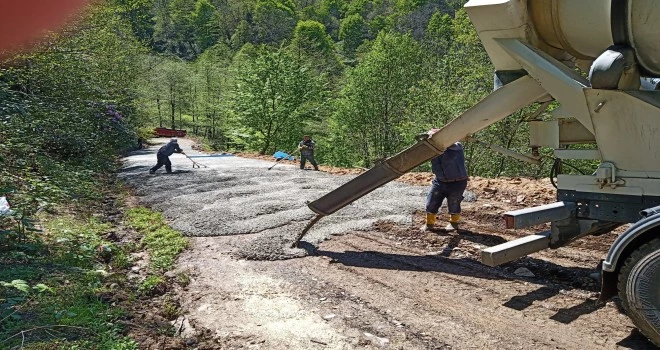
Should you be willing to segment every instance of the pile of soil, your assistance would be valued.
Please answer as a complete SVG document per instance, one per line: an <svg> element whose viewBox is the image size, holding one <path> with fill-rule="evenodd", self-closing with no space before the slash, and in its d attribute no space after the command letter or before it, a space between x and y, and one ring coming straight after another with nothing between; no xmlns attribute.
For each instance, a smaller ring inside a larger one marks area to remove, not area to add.
<svg viewBox="0 0 660 350"><path fill-rule="evenodd" d="M470 177L468 184L468 190L480 194L480 198L499 200L505 201L509 200L513 203L528 205L531 203L548 203L555 200L555 190L548 179L538 179L518 177L510 178L506 177L502 177L494 179L479 177ZM430 172L411 172L403 175L395 181L412 185L428 186L435 176ZM319 165L320 170L335 175L358 175L368 170L364 168L347 168ZM234 155L245 158L257 159L276 162L276 159L269 155L263 155L252 152L239 152ZM292 161L283 159L278 162L282 164L299 165L297 160Z"/></svg>

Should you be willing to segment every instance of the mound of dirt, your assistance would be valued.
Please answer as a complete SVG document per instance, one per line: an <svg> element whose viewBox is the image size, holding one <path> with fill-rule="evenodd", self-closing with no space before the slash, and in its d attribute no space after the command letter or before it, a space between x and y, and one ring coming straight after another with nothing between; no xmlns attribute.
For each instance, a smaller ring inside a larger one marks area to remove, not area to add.
<svg viewBox="0 0 660 350"><path fill-rule="evenodd" d="M540 179L517 177L512 178L502 177L494 179L479 177L470 177L468 184L468 190L474 192L481 198L501 200L505 201L508 200L514 203L524 204L533 203L548 203L555 200L555 191L548 178ZM429 186L435 176L430 172L411 172L403 175L395 181L412 185ZM369 169L362 168L345 168L320 165L320 170L334 175L358 175ZM247 158L272 161L274 165L277 160L270 155L262 155L251 152L240 152L234 154L237 156ZM278 163L294 165L299 165L298 161L282 160Z"/></svg>

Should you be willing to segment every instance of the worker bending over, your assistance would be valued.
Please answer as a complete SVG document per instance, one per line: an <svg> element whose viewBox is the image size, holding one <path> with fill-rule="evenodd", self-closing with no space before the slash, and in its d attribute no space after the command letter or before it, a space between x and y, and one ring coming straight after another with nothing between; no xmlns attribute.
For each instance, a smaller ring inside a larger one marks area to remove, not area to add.
<svg viewBox="0 0 660 350"><path fill-rule="evenodd" d="M171 138L170 142L160 148L157 154L157 164L149 170L150 174L154 174L158 169L164 165L167 173L172 173L171 162L169 158L173 153L184 153L180 147L176 138Z"/></svg>

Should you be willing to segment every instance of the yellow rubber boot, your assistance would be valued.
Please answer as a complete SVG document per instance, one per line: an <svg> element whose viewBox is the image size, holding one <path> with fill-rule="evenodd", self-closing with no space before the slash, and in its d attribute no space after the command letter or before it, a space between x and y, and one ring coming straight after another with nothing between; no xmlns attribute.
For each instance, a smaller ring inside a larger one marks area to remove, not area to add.
<svg viewBox="0 0 660 350"><path fill-rule="evenodd" d="M461 216L458 214L450 214L450 217L448 225L444 228L444 231L448 232L452 232L457 230L459 225L458 226Z"/></svg>
<svg viewBox="0 0 660 350"><path fill-rule="evenodd" d="M425 224L422 226L421 230L423 231L427 231L432 229L436 221L436 214L434 213L428 213L427 211L426 216Z"/></svg>

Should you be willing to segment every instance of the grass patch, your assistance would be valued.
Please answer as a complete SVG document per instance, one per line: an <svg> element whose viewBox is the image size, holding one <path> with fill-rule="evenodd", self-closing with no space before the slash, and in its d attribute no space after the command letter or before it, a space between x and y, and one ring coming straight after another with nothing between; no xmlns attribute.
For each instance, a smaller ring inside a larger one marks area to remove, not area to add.
<svg viewBox="0 0 660 350"><path fill-rule="evenodd" d="M188 245L188 240L177 231L168 226L162 214L143 207L136 207L128 210L125 215L128 226L133 228L143 235L141 242L150 254L151 260L151 268L158 272L166 271L172 267L178 254L182 252Z"/></svg>
<svg viewBox="0 0 660 350"><path fill-rule="evenodd" d="M127 255L120 248L103 240L103 236L111 227L92 219L84 220L67 217L43 220L44 232L35 233L13 247L12 251L4 251L0 256L0 292L0 348L49 349L94 349L127 350L138 349L137 343L122 335L122 327L118 322L125 314L120 308L111 306L107 298L102 297L107 280L120 277L112 274L114 257Z"/></svg>
<svg viewBox="0 0 660 350"><path fill-rule="evenodd" d="M151 295L162 294L161 289L164 293L165 281L163 277L159 276L148 276L142 283L139 287L138 290L142 293L146 295Z"/></svg>

